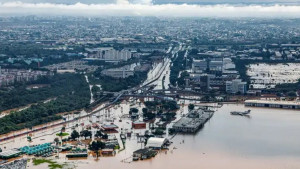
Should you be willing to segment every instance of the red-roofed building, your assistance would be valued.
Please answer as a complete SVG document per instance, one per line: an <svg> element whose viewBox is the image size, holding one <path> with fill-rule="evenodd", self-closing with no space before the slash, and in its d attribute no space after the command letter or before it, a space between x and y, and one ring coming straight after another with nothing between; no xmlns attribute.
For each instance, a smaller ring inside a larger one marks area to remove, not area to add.
<svg viewBox="0 0 300 169"><path fill-rule="evenodd" d="M134 121L136 122L132 122L132 128L137 129L145 129L146 127L146 123L141 121Z"/></svg>

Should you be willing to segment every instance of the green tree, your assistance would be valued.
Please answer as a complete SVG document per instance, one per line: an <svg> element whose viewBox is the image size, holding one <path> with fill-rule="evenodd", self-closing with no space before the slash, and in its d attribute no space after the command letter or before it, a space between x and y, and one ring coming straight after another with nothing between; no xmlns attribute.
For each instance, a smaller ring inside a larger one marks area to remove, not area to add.
<svg viewBox="0 0 300 169"><path fill-rule="evenodd" d="M293 91L291 91L287 93L288 97L293 98L297 97L296 93Z"/></svg>
<svg viewBox="0 0 300 169"><path fill-rule="evenodd" d="M75 129L71 134L71 138L74 140L77 140L75 139L79 138L80 135L79 134Z"/></svg>
<svg viewBox="0 0 300 169"><path fill-rule="evenodd" d="M136 108L130 108L130 114L133 113L137 113L139 110Z"/></svg>
<svg viewBox="0 0 300 169"><path fill-rule="evenodd" d="M83 130L82 132L81 130L80 136L85 137L85 139L88 137L90 137L91 139L92 135L91 131L87 130Z"/></svg>
<svg viewBox="0 0 300 169"><path fill-rule="evenodd" d="M61 133L65 132L66 128L64 127L61 128Z"/></svg>
<svg viewBox="0 0 300 169"><path fill-rule="evenodd" d="M103 135L103 134L100 130L96 131L95 136L95 137L99 138L100 136L100 139Z"/></svg>
<svg viewBox="0 0 300 169"><path fill-rule="evenodd" d="M193 105L195 104L189 104L188 107L189 110L193 110L195 106Z"/></svg>
<svg viewBox="0 0 300 169"><path fill-rule="evenodd" d="M147 114L148 113L148 109L147 108L143 108L142 110L143 114Z"/></svg>
<svg viewBox="0 0 300 169"><path fill-rule="evenodd" d="M98 159L99 154L99 150L103 149L104 147L105 149L105 143L104 143L100 141L94 141L89 145L89 149L95 152Z"/></svg>
<svg viewBox="0 0 300 169"><path fill-rule="evenodd" d="M156 128L153 134L156 135L163 135L164 134L164 130L160 129L161 128Z"/></svg>
<svg viewBox="0 0 300 169"><path fill-rule="evenodd" d="M59 143L59 138L56 137L54 140L55 144L58 145Z"/></svg>

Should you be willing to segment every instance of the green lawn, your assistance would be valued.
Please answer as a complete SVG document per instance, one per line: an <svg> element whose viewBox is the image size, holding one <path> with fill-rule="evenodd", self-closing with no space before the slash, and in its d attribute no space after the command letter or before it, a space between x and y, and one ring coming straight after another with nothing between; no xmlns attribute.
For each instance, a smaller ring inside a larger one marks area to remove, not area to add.
<svg viewBox="0 0 300 169"><path fill-rule="evenodd" d="M33 164L35 165L39 165L44 163L48 163L48 165L49 169L62 169L64 165L59 164L56 162L50 161L52 160L42 159L33 159Z"/></svg>
<svg viewBox="0 0 300 169"><path fill-rule="evenodd" d="M57 133L56 136L65 137L63 136L68 136L70 134L66 133Z"/></svg>

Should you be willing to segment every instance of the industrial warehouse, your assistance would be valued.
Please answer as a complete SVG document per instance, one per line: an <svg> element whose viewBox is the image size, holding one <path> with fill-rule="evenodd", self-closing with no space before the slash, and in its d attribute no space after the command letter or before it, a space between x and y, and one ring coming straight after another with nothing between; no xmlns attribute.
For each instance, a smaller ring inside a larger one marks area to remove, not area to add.
<svg viewBox="0 0 300 169"><path fill-rule="evenodd" d="M177 132L190 133L194 133L202 127L203 127L206 122L212 117L213 113L213 111L209 111L200 109L196 110L194 110L190 112L184 117L183 117L173 125L173 129Z"/></svg>
<svg viewBox="0 0 300 169"><path fill-rule="evenodd" d="M291 109L295 109L299 110L300 108L300 102L298 101L284 101L268 100L246 100L244 104L245 106L256 107L263 107L274 108Z"/></svg>

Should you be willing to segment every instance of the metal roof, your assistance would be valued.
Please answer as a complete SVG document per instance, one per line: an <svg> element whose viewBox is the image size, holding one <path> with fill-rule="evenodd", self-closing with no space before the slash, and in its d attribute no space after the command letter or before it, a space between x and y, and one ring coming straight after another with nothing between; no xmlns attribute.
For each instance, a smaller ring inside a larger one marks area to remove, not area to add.
<svg viewBox="0 0 300 169"><path fill-rule="evenodd" d="M8 157L16 155L21 153L21 151L15 150L6 150L8 151L4 151L0 153L0 156L3 157Z"/></svg>
<svg viewBox="0 0 300 169"><path fill-rule="evenodd" d="M147 142L147 147L154 147L159 148L163 146L168 140L169 139L163 138L150 137Z"/></svg>
<svg viewBox="0 0 300 169"><path fill-rule="evenodd" d="M246 100L245 103L255 103L268 104L272 104L287 105L300 105L300 104L299 100L298 102L294 101L285 101L269 100Z"/></svg>

